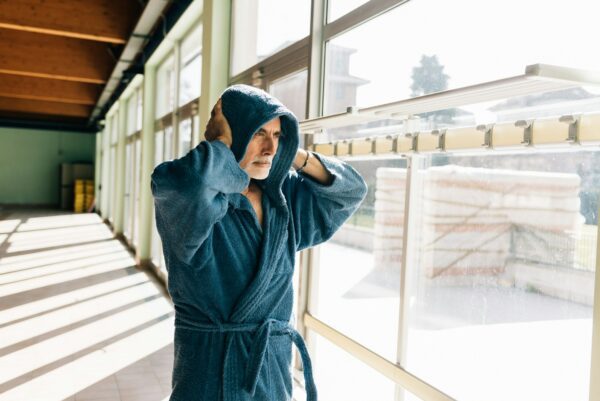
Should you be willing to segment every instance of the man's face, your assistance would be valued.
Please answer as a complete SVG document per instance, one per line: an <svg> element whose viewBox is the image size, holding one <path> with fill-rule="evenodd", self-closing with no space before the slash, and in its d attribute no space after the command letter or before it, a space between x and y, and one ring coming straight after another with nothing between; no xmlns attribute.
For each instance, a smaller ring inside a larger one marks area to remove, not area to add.
<svg viewBox="0 0 600 401"><path fill-rule="evenodd" d="M239 163L240 167L252 178L257 179L264 179L268 177L271 167L273 159L277 151L279 140L281 133L280 117L276 117L265 124L255 133L248 145L244 157Z"/></svg>

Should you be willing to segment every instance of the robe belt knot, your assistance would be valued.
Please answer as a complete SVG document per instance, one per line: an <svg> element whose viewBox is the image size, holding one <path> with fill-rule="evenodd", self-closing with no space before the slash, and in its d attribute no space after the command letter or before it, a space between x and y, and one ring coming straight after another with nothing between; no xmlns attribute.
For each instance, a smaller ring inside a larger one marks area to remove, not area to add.
<svg viewBox="0 0 600 401"><path fill-rule="evenodd" d="M259 376L265 357L269 341L272 335L289 335L292 341L297 347L301 357L305 382L305 389L307 396L307 401L317 401L317 392L313 377L311 360L303 338L288 322L275 319L268 319L261 323L220 323L216 324L192 322L188 321L184 322L178 319L176 321L176 327L205 332L233 333L238 332L254 332L255 334L248 358L244 388L253 397L255 393ZM226 368L223 373L224 377L222 382L227 383L231 382L228 377L229 372ZM229 359L230 347L229 343L226 348L225 356L225 360ZM229 399L226 394L224 399Z"/></svg>

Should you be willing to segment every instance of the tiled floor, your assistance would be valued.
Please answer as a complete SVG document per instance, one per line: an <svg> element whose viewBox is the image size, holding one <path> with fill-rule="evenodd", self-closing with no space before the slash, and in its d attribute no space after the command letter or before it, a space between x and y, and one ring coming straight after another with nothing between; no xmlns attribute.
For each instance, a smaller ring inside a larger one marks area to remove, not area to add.
<svg viewBox="0 0 600 401"><path fill-rule="evenodd" d="M38 210L34 211L0 211L0 401L168 401L172 364L173 308L159 286L150 276L136 268L132 256L120 242L115 240L107 227L96 214L74 214Z"/></svg>

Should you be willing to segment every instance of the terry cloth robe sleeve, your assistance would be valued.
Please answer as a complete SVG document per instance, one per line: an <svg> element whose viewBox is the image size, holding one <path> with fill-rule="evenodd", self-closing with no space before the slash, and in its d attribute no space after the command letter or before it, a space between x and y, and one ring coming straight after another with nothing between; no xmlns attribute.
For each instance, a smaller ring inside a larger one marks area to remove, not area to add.
<svg viewBox="0 0 600 401"><path fill-rule="evenodd" d="M203 141L182 158L165 162L157 166L151 176L151 187L154 200L157 225L162 233L163 240L168 239L169 243L164 248L181 262L188 264L210 232L214 224L226 214L228 207L227 195L240 192L249 185L249 178L245 171L240 168L231 150L221 141L216 140L212 142Z"/></svg>
<svg viewBox="0 0 600 401"><path fill-rule="evenodd" d="M287 196L289 200L296 238L296 246L298 251L318 244L327 241L356 210L365 197L367 192L366 184L360 175L351 166L336 159L313 153L332 176L332 181L327 185L321 184L313 179L307 174L291 172L288 181Z"/></svg>

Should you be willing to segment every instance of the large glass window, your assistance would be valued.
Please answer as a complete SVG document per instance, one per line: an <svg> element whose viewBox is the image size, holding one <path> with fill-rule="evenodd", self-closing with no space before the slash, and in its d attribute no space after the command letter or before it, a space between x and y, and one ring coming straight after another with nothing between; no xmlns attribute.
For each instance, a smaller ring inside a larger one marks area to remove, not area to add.
<svg viewBox="0 0 600 401"><path fill-rule="evenodd" d="M407 164L400 159L351 161L369 184L369 194L360 209L329 242L320 247L319 265L315 269L318 281L312 312L316 317L393 362L398 361L410 372L458 400L588 400L592 315L600 178L600 150L572 148L568 150L530 151L481 155L444 154L414 157L410 210L405 209L407 182ZM409 238L409 254L404 256L403 239L406 213L410 213ZM327 365L328 352L317 345L317 362ZM407 259L404 293L400 289L403 257ZM405 306L404 325L398 325L402 301ZM338 364L337 374L344 376L346 364Z"/></svg>
<svg viewBox="0 0 600 401"><path fill-rule="evenodd" d="M233 17L232 22L233 29L232 36L233 51L232 52L231 75L235 75L256 64L265 58L286 47L309 34L311 2L307 1L287 0L234 0L232 13Z"/></svg>

